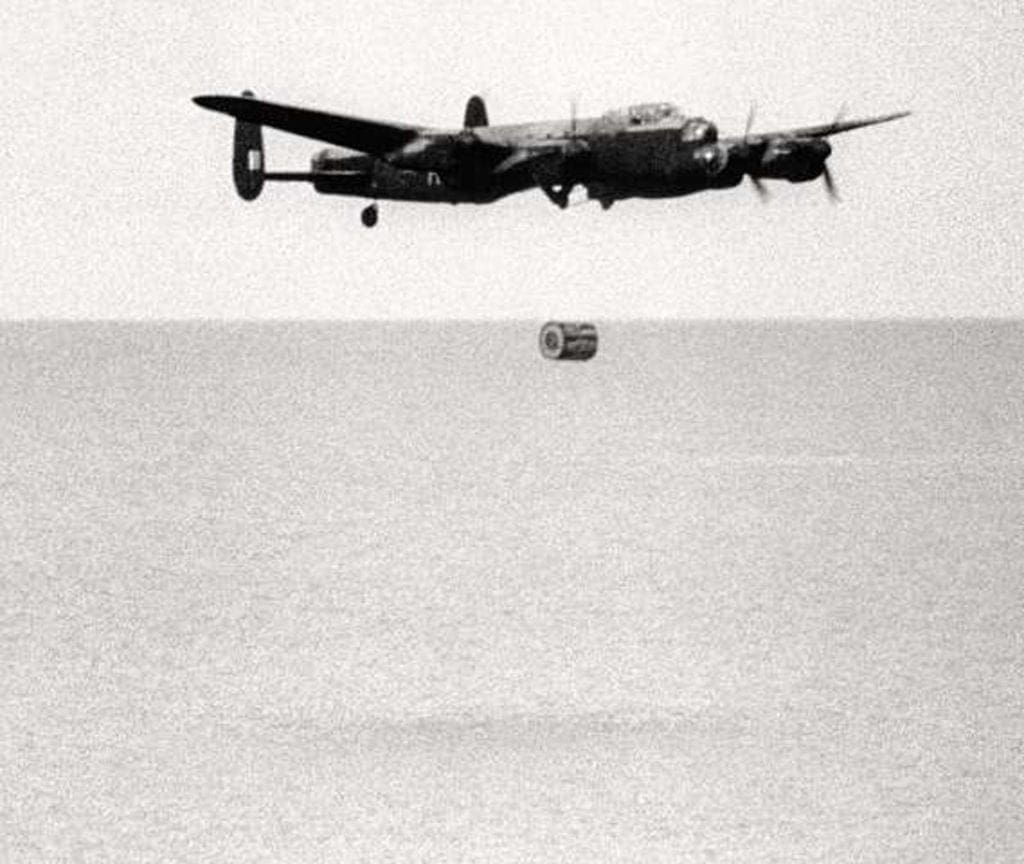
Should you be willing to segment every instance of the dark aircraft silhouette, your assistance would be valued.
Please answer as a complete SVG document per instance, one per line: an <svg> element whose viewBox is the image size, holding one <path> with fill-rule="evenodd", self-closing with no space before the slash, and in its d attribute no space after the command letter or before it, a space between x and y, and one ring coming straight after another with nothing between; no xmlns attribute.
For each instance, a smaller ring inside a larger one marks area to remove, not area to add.
<svg viewBox="0 0 1024 864"><path fill-rule="evenodd" d="M241 96L199 96L193 100L201 106L236 118L233 171L236 188L243 200L255 200L266 181L310 182L319 193L367 197L374 202L362 211L363 224L371 228L378 220L377 200L395 200L486 204L537 186L559 207L566 207L573 187L580 185L607 210L615 201L634 197L664 198L735 186L748 176L761 196L766 196L765 179L781 179L796 183L822 178L831 198L838 198L827 160L832 151L828 136L908 116L908 112L766 133L752 133L753 109L743 136L719 138L716 126L702 117L686 116L670 103L643 103L595 117L543 122L490 126L483 100L477 95L468 100L462 129L438 129L365 119L261 101L246 90ZM334 145L314 155L309 172L270 172L265 170L261 126L270 127Z"/></svg>

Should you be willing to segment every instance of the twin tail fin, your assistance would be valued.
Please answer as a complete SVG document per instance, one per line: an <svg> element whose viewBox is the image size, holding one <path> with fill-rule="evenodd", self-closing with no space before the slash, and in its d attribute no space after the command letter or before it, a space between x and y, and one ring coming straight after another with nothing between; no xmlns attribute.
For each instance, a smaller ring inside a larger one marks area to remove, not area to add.
<svg viewBox="0 0 1024 864"><path fill-rule="evenodd" d="M264 153L262 135L262 128L259 124L236 119L234 137L233 170L234 184L240 197L247 201L255 200L262 190L264 183ZM253 93L247 89L241 95L247 99L254 98Z"/></svg>
<svg viewBox="0 0 1024 864"><path fill-rule="evenodd" d="M465 111L464 122L464 127L468 129L478 127L484 127L488 126L488 117L486 108L483 98L475 94L468 100Z"/></svg>

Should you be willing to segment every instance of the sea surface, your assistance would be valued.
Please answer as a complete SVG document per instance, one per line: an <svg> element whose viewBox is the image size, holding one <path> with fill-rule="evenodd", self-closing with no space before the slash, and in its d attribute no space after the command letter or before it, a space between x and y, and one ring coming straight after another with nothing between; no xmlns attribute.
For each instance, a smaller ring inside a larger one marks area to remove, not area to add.
<svg viewBox="0 0 1024 864"><path fill-rule="evenodd" d="M480 323L11 323L0 325L0 854L4 862L1021 862L1024 851L1024 322L599 322L599 354L587 364L544 361L536 348L540 321Z"/></svg>

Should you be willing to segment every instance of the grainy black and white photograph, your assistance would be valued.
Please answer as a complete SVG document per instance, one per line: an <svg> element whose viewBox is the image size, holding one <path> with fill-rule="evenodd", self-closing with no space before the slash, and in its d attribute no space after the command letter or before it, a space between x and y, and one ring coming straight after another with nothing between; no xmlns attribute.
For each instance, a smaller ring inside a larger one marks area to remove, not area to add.
<svg viewBox="0 0 1024 864"><path fill-rule="evenodd" d="M1017 2L635 2L286 4L12 0L0 13L0 860L14 864L121 862L480 862L900 862L1013 864L1024 860L1024 135L1024 9Z"/></svg>

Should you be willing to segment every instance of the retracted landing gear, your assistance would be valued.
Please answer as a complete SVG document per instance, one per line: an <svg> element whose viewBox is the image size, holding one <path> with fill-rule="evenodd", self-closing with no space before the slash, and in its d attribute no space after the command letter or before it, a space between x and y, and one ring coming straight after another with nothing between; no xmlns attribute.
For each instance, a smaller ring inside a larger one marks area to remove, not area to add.
<svg viewBox="0 0 1024 864"><path fill-rule="evenodd" d="M368 228L374 227L377 223L379 214L377 204L375 203L363 209L361 213L361 220L363 225Z"/></svg>

